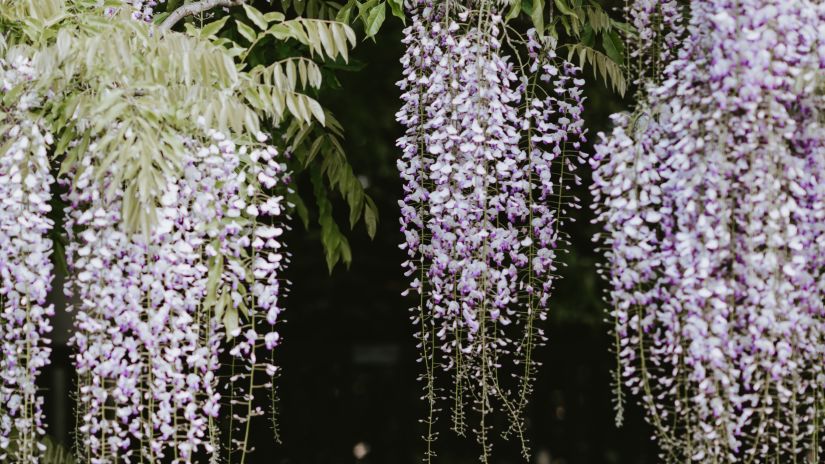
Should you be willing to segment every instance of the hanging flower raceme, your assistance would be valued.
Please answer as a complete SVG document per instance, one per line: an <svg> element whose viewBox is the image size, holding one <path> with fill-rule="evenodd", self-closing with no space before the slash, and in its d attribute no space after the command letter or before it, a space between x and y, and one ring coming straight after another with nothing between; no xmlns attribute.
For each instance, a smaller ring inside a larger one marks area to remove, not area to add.
<svg viewBox="0 0 825 464"><path fill-rule="evenodd" d="M0 59L0 98L8 92L20 92L12 107L3 107L0 119L4 148L0 155L0 338L3 342L0 353L0 461L37 463L43 450L40 441L44 433L43 398L37 393L36 378L49 361L50 352L48 335L51 330L51 317L54 313L53 306L47 302L53 275L51 260L52 243L48 235L54 224L49 218L52 180L48 150L53 142L51 134L45 129L43 123L28 111L38 105L37 95L19 88L32 79L33 71L28 60L21 55L10 53L7 61Z"/></svg>
<svg viewBox="0 0 825 464"><path fill-rule="evenodd" d="M599 221L606 227L601 241L606 245L607 271L623 381L643 402L667 462L820 462L823 450L825 358L825 304L823 300L823 257L825 205L825 130L817 113L823 102L820 87L825 69L825 8L815 1L694 2L688 39L678 58L667 67L662 85L650 87L646 116L615 115L616 130L597 147L593 192Z"/></svg>
<svg viewBox="0 0 825 464"><path fill-rule="evenodd" d="M259 411L252 406L254 389L260 389L276 371L270 360L257 361L257 352L271 353L279 338L273 327L282 308L278 305L280 264L287 261L278 238L282 228L257 222L267 216L278 220L283 208L281 196L271 196L266 192L280 185L284 170L273 147L250 145L237 146L221 132L207 131L207 138L184 138L185 151L179 154L183 175L166 177L158 211L158 224L146 235L127 231L122 213L126 194L122 187L104 183L96 173L102 158L95 143L90 144L79 170L67 184L69 246L66 253L74 276L71 288L77 298L76 364L80 381L78 413L82 415L78 451L93 462L114 462L115 456L132 461L198 462L197 455L216 455L222 448L246 454L248 433L222 447L216 419L220 410L219 358L228 338L234 371L229 383L229 408L235 420L245 424ZM244 379L250 386L234 386Z"/></svg>
<svg viewBox="0 0 825 464"><path fill-rule="evenodd" d="M528 34L529 69L517 69L502 51L503 25L500 7L496 2L474 2L466 7L452 2L418 2L408 11L412 23L405 31L404 79L401 83L404 105L397 118L408 129L398 143L403 152L398 167L405 182L401 222L409 260L403 264L412 280L411 289L419 294L419 305L413 309L413 320L419 332L429 413L428 456L432 456L433 427L442 389L451 395L453 430L464 435L468 415L478 419L473 429L487 457L490 451L489 414L497 408L512 419L508 433L516 433L525 444L523 414L535 369L532 350L544 340L538 321L545 319L548 299L554 277L556 251L565 239L558 228L571 206L560 199L576 180L575 166L584 132L581 119L582 97L576 67L555 57L555 42L549 38L539 40L534 30ZM436 381L445 376L452 385L441 388ZM521 381L510 385L510 373ZM476 410L468 413L467 403Z"/></svg>
<svg viewBox="0 0 825 464"><path fill-rule="evenodd" d="M675 59L684 34L684 21L681 8L677 0L634 0L626 4L625 12L636 31L633 41L630 56L636 62L631 64L630 70L635 76L635 81L643 92L644 86L651 83L658 83L666 65Z"/></svg>

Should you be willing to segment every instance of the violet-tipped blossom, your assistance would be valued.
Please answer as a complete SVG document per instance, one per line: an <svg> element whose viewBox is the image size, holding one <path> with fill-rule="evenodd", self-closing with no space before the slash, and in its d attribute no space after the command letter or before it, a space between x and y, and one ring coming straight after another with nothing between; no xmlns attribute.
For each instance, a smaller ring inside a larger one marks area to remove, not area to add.
<svg viewBox="0 0 825 464"><path fill-rule="evenodd" d="M405 31L404 79L400 83L404 105L396 117L407 129L398 144L402 151L398 166L405 184L401 208L401 225L409 260L403 264L419 303L412 313L421 344L425 386L430 412L426 420L432 426L441 388L451 392L453 429L462 434L466 431L466 402L478 411L481 419L474 429L485 456L490 452L489 422L484 418L497 407L511 418L510 431L525 441L522 415L535 369L532 351L544 339L539 322L544 319L556 267L556 249L565 242L560 227L571 205L561 200L576 178L575 169L584 132L581 119L581 80L575 78L576 67L556 57L554 40L538 37L534 30L528 34L529 67L521 70L503 53L504 26L499 4L492 2L474 2L464 6L451 2L413 1L409 13L411 24ZM440 375L440 365L454 384L445 388L434 384ZM510 374L522 380L510 386ZM430 444L435 435L425 437Z"/></svg>
<svg viewBox="0 0 825 464"><path fill-rule="evenodd" d="M158 207L158 222L148 235L127 233L121 213L126 193L123 188L102 183L94 174L101 155L93 142L68 188L68 261L73 273L72 289L77 299L76 364L80 380L81 454L94 462L113 462L114 456L131 461L142 459L196 462L200 452L215 455L222 447L215 423L223 399L218 382L219 358L228 342L230 356L237 358L242 371L232 379L228 401L252 404L252 388L233 387L240 380L251 382L258 371L256 388L276 371L269 360L256 361L259 351L271 352L279 338L273 327L281 310L279 271L286 260L279 239L282 229L271 225L256 225L259 217L279 218L283 210L282 198L267 194L267 188L280 186L284 168L273 147L237 146L222 133L208 130L206 139L184 138L185 151L178 154L183 165L181 176L167 176ZM242 423L259 412L250 406L248 411L234 412Z"/></svg>
<svg viewBox="0 0 825 464"><path fill-rule="evenodd" d="M651 114L614 116L617 128L597 146L593 190L599 222L604 225L608 280L623 381L641 399L667 462L818 462L822 459L824 414L825 304L823 300L823 257L825 205L825 130L817 113L823 102L819 86L825 70L825 8L817 2L752 0L741 2L712 1L692 4L688 37L677 59L667 66L661 86L650 86L647 105Z"/></svg>
<svg viewBox="0 0 825 464"><path fill-rule="evenodd" d="M676 58L685 29L682 8L677 0L635 0L626 4L625 12L628 16L629 22L636 30L631 44L630 57L636 62L630 63L630 71L635 74L635 83L640 86L641 91L646 84L659 82L659 78L663 72L666 65Z"/></svg>
<svg viewBox="0 0 825 464"><path fill-rule="evenodd" d="M0 155L0 338L3 342L0 348L0 461L38 463L43 449L40 440L44 433L43 397L38 394L36 380L42 369L49 363L50 350L48 337L54 310L47 300L53 276L53 267L51 263L52 243L48 235L54 224L49 218L52 179L48 151L54 141L41 120L28 111L37 105L37 96L25 89L10 107L2 109L2 135L5 145ZM28 60L13 53L8 56L8 61L0 59L0 97L32 79L33 70Z"/></svg>

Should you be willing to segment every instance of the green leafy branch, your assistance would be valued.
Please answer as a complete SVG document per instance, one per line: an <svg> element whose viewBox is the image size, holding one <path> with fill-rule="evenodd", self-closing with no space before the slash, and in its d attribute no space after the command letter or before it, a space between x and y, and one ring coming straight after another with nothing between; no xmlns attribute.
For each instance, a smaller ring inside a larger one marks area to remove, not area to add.
<svg viewBox="0 0 825 464"><path fill-rule="evenodd" d="M573 41L564 45L568 50L568 60L577 56L579 67L591 66L595 76L600 76L606 85L621 95L626 93L628 85L625 67L625 51L622 37L634 34L633 28L627 23L613 19L596 0L555 0L547 3L543 0L514 0L507 16L508 20L516 19L523 15L528 17L536 29L542 33L559 38L562 34Z"/></svg>

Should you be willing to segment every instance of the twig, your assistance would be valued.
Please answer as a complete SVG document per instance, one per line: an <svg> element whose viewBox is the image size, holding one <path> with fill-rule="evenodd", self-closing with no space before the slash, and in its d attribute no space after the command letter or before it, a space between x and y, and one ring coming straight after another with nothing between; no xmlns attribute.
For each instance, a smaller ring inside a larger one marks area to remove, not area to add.
<svg viewBox="0 0 825 464"><path fill-rule="evenodd" d="M243 4L245 0L203 0L201 1L182 6L171 13L163 22L160 27L160 31L167 31L172 29L172 27L185 17L201 13L216 7L222 6L229 7Z"/></svg>

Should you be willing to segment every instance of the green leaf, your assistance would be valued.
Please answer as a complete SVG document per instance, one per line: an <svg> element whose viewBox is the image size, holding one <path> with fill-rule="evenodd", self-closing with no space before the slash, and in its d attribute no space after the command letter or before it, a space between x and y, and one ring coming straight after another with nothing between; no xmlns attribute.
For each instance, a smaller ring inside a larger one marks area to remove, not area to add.
<svg viewBox="0 0 825 464"><path fill-rule="evenodd" d="M237 27L240 34L250 42L254 42L257 38L257 34L251 27L240 21L236 20Z"/></svg>
<svg viewBox="0 0 825 464"><path fill-rule="evenodd" d="M522 6L522 0L515 0L512 4L511 8L508 14L506 15L505 20L508 21L515 18L519 16Z"/></svg>
<svg viewBox="0 0 825 464"><path fill-rule="evenodd" d="M366 202L364 210L364 219L367 230L367 232L371 239L374 239L377 230L378 218L378 211L376 206L373 200L369 196L365 196L365 200Z"/></svg>
<svg viewBox="0 0 825 464"><path fill-rule="evenodd" d="M377 34L385 20L386 14L386 3L381 3L370 10L367 20L365 23L365 31L366 37L373 38Z"/></svg>
<svg viewBox="0 0 825 464"><path fill-rule="evenodd" d="M54 251L53 255L57 270L66 276L70 275L65 255L65 249L64 245L61 240L57 239L53 239Z"/></svg>
<svg viewBox="0 0 825 464"><path fill-rule="evenodd" d="M294 210L303 224L305 230L309 229L310 221L308 208L301 197L297 192L293 191L287 194L287 201L294 206Z"/></svg>
<svg viewBox="0 0 825 464"><path fill-rule="evenodd" d="M249 4L244 3L242 6L245 11L247 16L258 28L262 30L266 30L268 26L268 22L265 18L263 13Z"/></svg>
<svg viewBox="0 0 825 464"><path fill-rule="evenodd" d="M580 19L573 9L569 5L566 0L554 0L555 5L562 14L567 16L571 16L577 19Z"/></svg>
<svg viewBox="0 0 825 464"><path fill-rule="evenodd" d="M366 21L370 11L378 4L379 0L368 0L363 3L356 1L356 5L359 11L358 15L364 23Z"/></svg>
<svg viewBox="0 0 825 464"><path fill-rule="evenodd" d="M618 34L614 31L610 31L602 34L602 44L608 57L618 64L624 64L624 46Z"/></svg>
<svg viewBox="0 0 825 464"><path fill-rule="evenodd" d="M222 320L228 338L233 338L232 333L239 328L239 315L237 309L232 306L231 301L227 302L229 295L228 293L224 293L221 298L221 302L219 304L226 308Z"/></svg>
<svg viewBox="0 0 825 464"><path fill-rule="evenodd" d="M264 19L268 22L280 22L284 21L285 17L283 13L275 11L276 12L269 12L265 14L264 15Z"/></svg>
<svg viewBox="0 0 825 464"><path fill-rule="evenodd" d="M595 34L593 29L588 22L584 27L582 35L580 39L581 43L589 47L594 47Z"/></svg>
<svg viewBox="0 0 825 464"><path fill-rule="evenodd" d="M153 16L152 21L153 24L162 24L164 20L170 16L171 12L162 12L164 13L160 13Z"/></svg>
<svg viewBox="0 0 825 464"><path fill-rule="evenodd" d="M337 22L341 22L347 24L351 23L351 17L353 9L357 6L356 0L349 0L338 12L335 19Z"/></svg>
<svg viewBox="0 0 825 464"><path fill-rule="evenodd" d="M391 10L393 15L399 18L406 24L406 17L404 13L403 4L403 0L388 0Z"/></svg>
<svg viewBox="0 0 825 464"><path fill-rule="evenodd" d="M610 57L599 51L580 43L563 45L568 48L568 60L572 59L574 55L578 55L579 65L583 67L587 63L593 67L594 75L600 75L606 84L623 96L627 88L627 83L621 66L615 62Z"/></svg>
<svg viewBox="0 0 825 464"><path fill-rule="evenodd" d="M200 36L204 38L211 38L215 36L224 26L228 20L230 16L225 16L220 19L216 21L211 22L203 27L200 32Z"/></svg>
<svg viewBox="0 0 825 464"><path fill-rule="evenodd" d="M343 261L347 267L351 264L351 254L347 240L340 231L332 216L332 204L328 198L326 189L323 182L323 176L321 170L317 164L312 164L309 169L311 181L319 212L318 222L321 227L321 241L325 251L325 256L330 274L339 260Z"/></svg>
<svg viewBox="0 0 825 464"><path fill-rule="evenodd" d="M209 269L206 286L206 295L203 305L208 307L214 304L217 298L217 289L220 278L223 272L223 255L219 255L211 259L212 263Z"/></svg>
<svg viewBox="0 0 825 464"><path fill-rule="evenodd" d="M544 0L533 0L532 8L530 14L531 19L536 29L540 35L544 35L544 18L543 14L545 5Z"/></svg>

